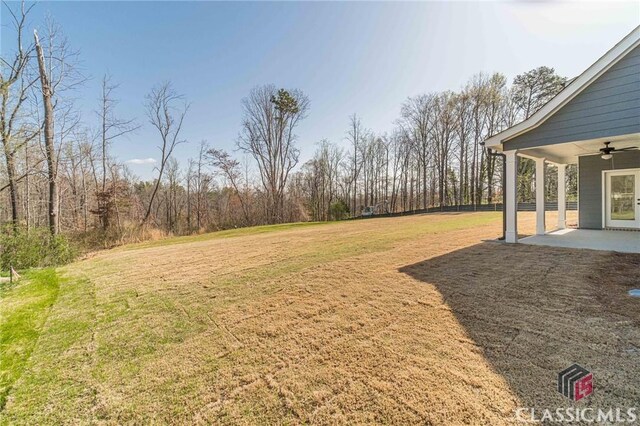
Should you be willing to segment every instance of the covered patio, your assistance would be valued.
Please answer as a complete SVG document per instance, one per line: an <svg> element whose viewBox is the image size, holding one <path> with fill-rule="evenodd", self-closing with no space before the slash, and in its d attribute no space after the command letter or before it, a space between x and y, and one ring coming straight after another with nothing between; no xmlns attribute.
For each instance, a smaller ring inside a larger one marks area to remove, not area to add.
<svg viewBox="0 0 640 426"><path fill-rule="evenodd" d="M636 181L640 175L640 151L624 149L640 146L640 133L597 139L504 150L506 171L506 226L505 241L512 243L519 242L531 244L619 251L624 252L640 252L640 227L640 182ZM536 219L535 236L519 239L517 211L518 166L523 157L535 162L535 173ZM571 221L580 229L567 229L566 190L566 171L569 164L578 164L578 216ZM550 224L546 213L546 192L545 181L549 173L557 173L557 215ZM610 142L620 151L606 160L598 153L605 141ZM630 189L616 190L610 178L631 176ZM625 220L616 220L620 210L624 210Z"/></svg>

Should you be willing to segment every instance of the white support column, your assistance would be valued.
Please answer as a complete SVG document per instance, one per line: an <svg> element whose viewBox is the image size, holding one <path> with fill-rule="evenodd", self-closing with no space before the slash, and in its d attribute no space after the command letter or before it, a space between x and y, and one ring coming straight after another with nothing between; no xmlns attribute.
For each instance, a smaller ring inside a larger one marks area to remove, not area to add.
<svg viewBox="0 0 640 426"><path fill-rule="evenodd" d="M558 191L557 195L558 205L558 229L566 229L566 170L567 164L557 164L558 172Z"/></svg>
<svg viewBox="0 0 640 426"><path fill-rule="evenodd" d="M536 206L536 235L545 235L545 158L536 158L535 161L536 165L535 174Z"/></svg>
<svg viewBox="0 0 640 426"><path fill-rule="evenodd" d="M506 157L506 188L504 188L503 200L506 206L506 228L505 241L508 243L515 243L518 241L517 226L517 175L518 163L517 150L511 150L507 151L503 151Z"/></svg>

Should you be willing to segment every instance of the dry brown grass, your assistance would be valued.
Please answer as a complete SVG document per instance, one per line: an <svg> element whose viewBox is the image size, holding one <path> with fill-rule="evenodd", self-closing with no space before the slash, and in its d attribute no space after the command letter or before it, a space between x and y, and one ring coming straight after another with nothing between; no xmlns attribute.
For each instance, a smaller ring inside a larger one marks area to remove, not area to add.
<svg viewBox="0 0 640 426"><path fill-rule="evenodd" d="M8 422L243 424L430 423L510 424L517 406L566 406L568 401L554 391L556 373L575 361L594 371L597 391L585 404L600 405L629 404L640 399L640 301L625 297L631 276L638 277L640 256L484 242L500 233L499 214L439 214L323 225L255 235L109 252L70 266L65 272L71 279L54 307L29 369L11 394L3 419ZM521 230L533 230L533 214L521 214Z"/></svg>

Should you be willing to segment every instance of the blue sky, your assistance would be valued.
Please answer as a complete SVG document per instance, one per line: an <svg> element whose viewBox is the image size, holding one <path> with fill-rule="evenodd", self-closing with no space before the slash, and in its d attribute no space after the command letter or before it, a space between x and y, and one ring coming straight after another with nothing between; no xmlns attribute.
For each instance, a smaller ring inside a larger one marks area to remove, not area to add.
<svg viewBox="0 0 640 426"><path fill-rule="evenodd" d="M561 75L576 76L640 23L640 2L585 3L527 2L330 3L168 2L45 2L37 4L31 26L37 26L48 12L63 28L72 46L80 50L84 73L92 78L76 95L86 124L97 124L92 111L96 108L101 76L108 71L118 84L119 116L137 118L142 127L133 135L113 142L112 152L122 161L138 158L158 158L157 138L144 115L144 97L155 84L169 79L192 105L184 127L184 136L191 144L180 146L175 154L182 163L196 154L199 142L205 138L212 146L232 150L241 124L241 100L254 85L272 83L282 87L302 89L311 99L310 115L297 130L303 161L309 159L321 138L342 144L350 113L359 114L365 126L379 132L390 131L405 97L431 91L458 90L474 73L500 71L510 78L539 65L553 66ZM133 171L144 178L152 177L151 165L130 165ZM6 49L6 17L3 13L2 46Z"/></svg>

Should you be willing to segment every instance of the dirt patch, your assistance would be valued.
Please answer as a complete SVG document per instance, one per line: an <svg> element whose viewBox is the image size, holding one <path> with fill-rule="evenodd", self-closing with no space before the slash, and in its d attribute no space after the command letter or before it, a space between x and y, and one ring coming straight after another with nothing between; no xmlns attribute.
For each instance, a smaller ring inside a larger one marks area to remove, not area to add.
<svg viewBox="0 0 640 426"><path fill-rule="evenodd" d="M514 246L481 244L405 267L401 270L426 284L435 286L473 341L481 347L486 360L504 378L525 407L552 408L567 406L569 401L555 391L557 373L575 362L595 373L596 391L583 405L594 407L633 407L640 399L640 390L634 385L640 381L640 353L636 351L640 336L638 324L640 303L626 295L631 282L630 278L639 274L640 256L601 252L520 245ZM446 265L463 264L463 270L453 270ZM493 258L488 265L484 257L488 252Z"/></svg>
<svg viewBox="0 0 640 426"><path fill-rule="evenodd" d="M635 326L640 326L640 311L638 308L638 299L630 297L628 293L630 289L640 288L640 258L637 254L617 253L612 253L607 256L603 256L602 260L589 275L589 280L593 285L594 293L599 304L607 307L608 312L614 314L619 315L633 322ZM635 342L640 344L640 341Z"/></svg>

